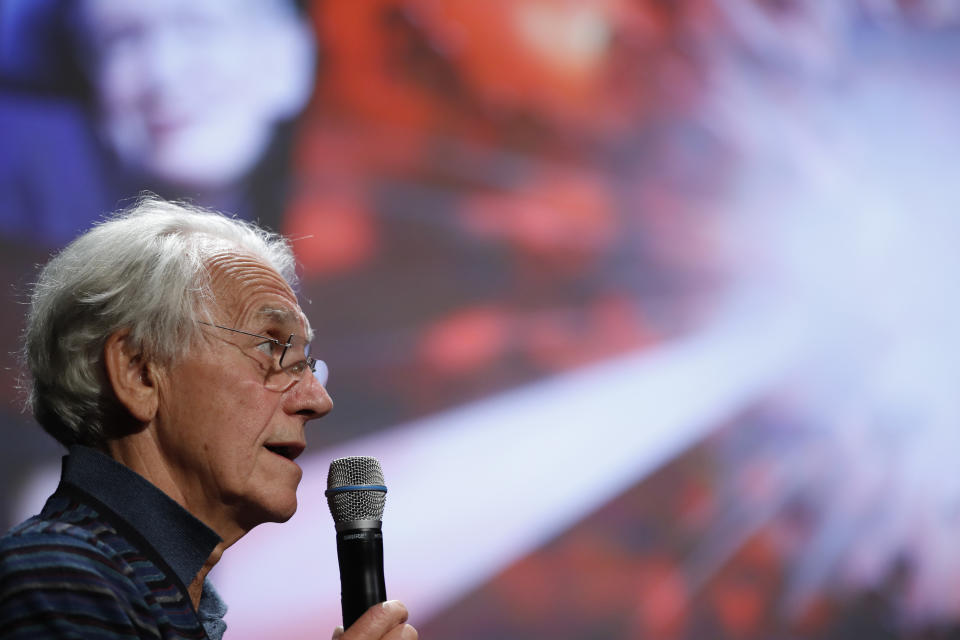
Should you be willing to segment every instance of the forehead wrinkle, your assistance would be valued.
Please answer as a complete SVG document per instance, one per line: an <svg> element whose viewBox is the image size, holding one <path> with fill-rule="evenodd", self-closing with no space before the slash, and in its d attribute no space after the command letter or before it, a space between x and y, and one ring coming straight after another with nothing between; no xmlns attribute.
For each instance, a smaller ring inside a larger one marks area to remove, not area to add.
<svg viewBox="0 0 960 640"><path fill-rule="evenodd" d="M280 308L268 306L263 306L258 310L257 315L278 323L285 325L299 325L302 320L306 327L306 334L305 339L309 342L313 337L313 332L308 320L299 309L297 311L287 308Z"/></svg>
<svg viewBox="0 0 960 640"><path fill-rule="evenodd" d="M277 271L257 257L246 252L233 250L214 253L208 263L210 283L218 307L237 321L244 317L267 316L271 319L296 325L305 325L310 332L309 323L301 311L295 294L289 284ZM276 296L288 304L271 303L254 308L263 295Z"/></svg>
<svg viewBox="0 0 960 640"><path fill-rule="evenodd" d="M271 266L258 256L240 248L231 246L226 248L212 252L207 261L207 266L210 277L213 282L220 280L235 281L241 282L259 278L263 278L263 272L267 272L273 277L289 286L285 279Z"/></svg>

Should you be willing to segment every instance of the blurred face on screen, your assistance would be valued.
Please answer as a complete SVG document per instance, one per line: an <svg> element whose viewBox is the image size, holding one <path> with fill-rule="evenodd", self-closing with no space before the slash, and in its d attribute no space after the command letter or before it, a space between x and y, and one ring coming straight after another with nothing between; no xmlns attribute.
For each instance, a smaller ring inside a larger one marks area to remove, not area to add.
<svg viewBox="0 0 960 640"><path fill-rule="evenodd" d="M268 144L276 121L292 116L303 104L311 91L313 45L309 29L289 2L278 0L84 0L82 22L92 54L92 75L99 102L101 131L122 162L165 184L200 188L218 188L238 180L254 165Z"/></svg>

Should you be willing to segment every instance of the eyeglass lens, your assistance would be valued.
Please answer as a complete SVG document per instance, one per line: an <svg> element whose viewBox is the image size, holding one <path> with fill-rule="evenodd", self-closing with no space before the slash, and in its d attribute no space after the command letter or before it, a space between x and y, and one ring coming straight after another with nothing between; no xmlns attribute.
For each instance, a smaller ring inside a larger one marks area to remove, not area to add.
<svg viewBox="0 0 960 640"><path fill-rule="evenodd" d="M300 380L308 368L320 384L325 386L329 376L329 370L327 365L324 361L315 359L310 356L311 345L303 338L291 334L285 343L280 343L283 348L278 361L279 367L286 375L280 377L272 383L268 383L268 387L284 389L288 387L293 380ZM303 353L303 359L297 359L296 354Z"/></svg>

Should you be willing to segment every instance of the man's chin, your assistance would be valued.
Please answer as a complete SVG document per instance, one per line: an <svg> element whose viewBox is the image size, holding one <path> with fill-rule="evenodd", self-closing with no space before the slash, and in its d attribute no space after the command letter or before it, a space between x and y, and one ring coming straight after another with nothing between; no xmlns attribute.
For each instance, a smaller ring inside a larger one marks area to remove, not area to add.
<svg viewBox="0 0 960 640"><path fill-rule="evenodd" d="M298 505L296 495L294 492L290 497L278 502L274 503L269 510L270 514L269 522L275 522L280 523L288 521L296 512Z"/></svg>
<svg viewBox="0 0 960 640"><path fill-rule="evenodd" d="M288 510L281 513L278 513L276 518L272 522L282 523L288 521L295 514L297 507L296 501L295 500L292 508Z"/></svg>
<svg viewBox="0 0 960 640"><path fill-rule="evenodd" d="M298 507L295 492L290 496L278 497L267 502L260 502L249 505L244 511L242 527L248 531L258 525L266 523L282 523L288 521L295 513Z"/></svg>

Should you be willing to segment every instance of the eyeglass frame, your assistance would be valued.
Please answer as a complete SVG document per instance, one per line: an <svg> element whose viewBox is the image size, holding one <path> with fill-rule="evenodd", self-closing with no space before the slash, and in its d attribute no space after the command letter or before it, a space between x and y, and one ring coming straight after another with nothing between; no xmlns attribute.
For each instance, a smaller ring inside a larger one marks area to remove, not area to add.
<svg viewBox="0 0 960 640"><path fill-rule="evenodd" d="M286 342L282 342L278 339L238 329L198 320L197 323L234 332L271 342L280 347L284 347L278 361L279 371L288 371L283 366L283 360L289 348L293 346L293 339L296 334L291 333ZM305 358L306 367L312 374L316 374L316 369L317 363L322 361L307 354ZM302 376L292 378L295 385L302 377ZM325 381L318 381L325 386ZM288 385L283 391L290 388Z"/></svg>

